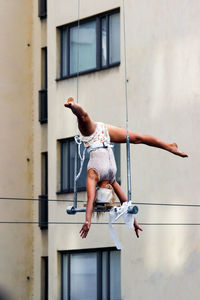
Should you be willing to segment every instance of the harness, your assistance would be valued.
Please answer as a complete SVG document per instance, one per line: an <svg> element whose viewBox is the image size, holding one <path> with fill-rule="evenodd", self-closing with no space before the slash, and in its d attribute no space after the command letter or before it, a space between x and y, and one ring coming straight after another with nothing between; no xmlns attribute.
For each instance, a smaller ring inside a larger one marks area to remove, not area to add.
<svg viewBox="0 0 200 300"><path fill-rule="evenodd" d="M80 133L74 137L76 144L77 142L78 147L78 151L79 157L81 162L79 171L75 179L76 182L78 180L80 176L82 171L85 158L85 154L86 148L88 153L89 153L98 149L103 148L113 147L114 146L110 144L110 139L109 135L108 130L105 124L100 122L97 122L97 126L95 131L92 135L88 136L84 136ZM83 151L83 152L81 156L81 150L80 148L82 143L84 144L85 148Z"/></svg>

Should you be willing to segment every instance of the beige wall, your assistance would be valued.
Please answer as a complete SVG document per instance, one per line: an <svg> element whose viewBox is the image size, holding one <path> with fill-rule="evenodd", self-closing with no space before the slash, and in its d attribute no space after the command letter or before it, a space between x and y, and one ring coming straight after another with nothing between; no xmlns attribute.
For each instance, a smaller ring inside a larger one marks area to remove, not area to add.
<svg viewBox="0 0 200 300"><path fill-rule="evenodd" d="M151 134L169 142L177 142L183 151L189 154L189 159L182 159L160 150L139 145L131 147L132 166L133 200L140 203L145 202L197 204L199 195L198 152L200 141L198 133L200 113L199 104L200 97L199 78L200 74L199 59L200 42L199 37L200 26L199 21L200 5L198 0L190 0L159 1L151 0L137 1L125 1L126 9L127 70L128 75L129 127L137 132ZM49 157L49 199L73 199L73 194L57 195L58 185L58 155L57 140L73 136L76 132L76 124L74 116L62 106L68 96L76 96L76 78L56 82L58 74L58 59L56 27L77 20L77 1L67 0L48 0L48 18L42 21L38 18L38 1L22 1L2 1L0 13L0 34L1 38L0 69L0 107L1 149L0 197L38 197L41 193L41 152L48 151ZM200 237L198 226L162 226L144 225L140 240L136 239L133 232L120 225L115 227L123 246L121 253L121 279L123 300L139 299L166 300L170 298L185 300L189 298L195 300L199 298L198 280L199 276ZM79 237L80 224L74 225L49 225L49 231L41 231L37 225L16 225L0 224L1 241L0 246L0 286L6 287L13 295L13 285L16 299L40 299L41 283L41 257L49 255L49 300L60 300L60 262L58 252L64 250L110 247L114 245L106 225L93 225L87 238L83 240ZM124 58L123 35L123 18L122 1L110 1L85 0L81 2L80 17L85 18L117 7L121 7L121 63L119 67L85 75L79 77L79 101L94 119L119 126L125 127ZM167 222L192 223L199 222L198 209L186 207L145 206L139 205L138 221L142 223ZM38 221L38 202L0 200L0 221L27 220ZM41 126L38 120L38 92L41 88L41 48L48 46L48 124ZM67 204L62 202L49 202L49 222L83 222L85 215L68 216L65 212ZM122 187L126 192L126 152L122 145L121 168ZM86 200L86 195L83 191L77 196L81 200ZM108 214L101 219L102 223L108 221Z"/></svg>
<svg viewBox="0 0 200 300"><path fill-rule="evenodd" d="M1 1L0 18L0 37L1 41L0 54L0 129L1 133L0 152L0 164L1 168L0 177L0 197L14 197L31 198L33 195L33 187L32 183L33 173L33 139L32 122L33 118L32 95L32 1L23 0L17 1ZM0 287L5 288L13 299L31 299L32 289L32 253L33 249L32 230L32 225L6 224L0 224L0 232L1 236L0 249ZM32 201L20 201L0 200L0 221L32 221Z"/></svg>
<svg viewBox="0 0 200 300"><path fill-rule="evenodd" d="M34 105L33 103L34 117L33 127L34 135L34 146L33 144L34 153L33 180L34 190L33 192L36 199L42 194L42 189L41 184L42 180L41 176L42 172L41 155L42 152L48 152L47 141L48 124L40 124L39 119L39 90L43 89L42 78L42 48L47 47L47 18L41 19L38 16L38 0L34 0L33 11L33 39L34 43L33 58L33 67L34 71L33 78L33 91ZM38 225L34 225L34 244L33 263L34 267L33 272L33 294L32 299L42 299L41 296L44 285L43 286L42 271L42 257L48 257L48 230L45 229L41 230ZM34 205L34 221L39 222L39 202L35 200Z"/></svg>
<svg viewBox="0 0 200 300"><path fill-rule="evenodd" d="M200 141L198 133L200 91L199 84L199 52L200 48L199 33L199 16L200 8L199 1L152 1L125 1L126 9L127 69L129 81L128 85L129 117L130 128L141 133L148 133L169 142L177 142L182 150L189 154L189 159L182 159L165 152L139 145L131 147L132 161L133 200L137 202L181 203L197 203L199 197L198 152ZM139 299L159 299L166 300L170 298L183 299L198 299L199 258L200 254L199 239L199 226L143 226L144 231L138 241L125 226L117 226L116 228L123 245L122 256L122 300ZM77 19L77 4L73 1L49 1L48 22L49 70L49 133L48 138L49 160L49 198L65 198L72 199L72 195L56 196L57 156L56 139L73 136L76 132L75 119L71 113L63 109L64 100L69 96L76 96L76 78L56 82L57 59L56 46L56 26L69 23ZM120 126L125 126L124 66L122 1L81 1L81 18L121 6L121 67L80 76L79 83L79 101L94 119ZM79 236L80 225L49 227L50 287L50 299L59 299L59 282L55 280L59 270L56 251L74 249L95 248L113 245L106 226L93 225L86 240L81 240ZM193 208L144 206L139 205L140 212L137 219L141 222L174 222L185 223L198 222L198 210ZM70 216L65 215L66 205L62 203L51 203L50 214L50 221L84 221L84 215ZM126 189L125 147L122 145L122 187ZM82 192L78 199L85 199L86 195ZM107 220L106 215L102 221Z"/></svg>

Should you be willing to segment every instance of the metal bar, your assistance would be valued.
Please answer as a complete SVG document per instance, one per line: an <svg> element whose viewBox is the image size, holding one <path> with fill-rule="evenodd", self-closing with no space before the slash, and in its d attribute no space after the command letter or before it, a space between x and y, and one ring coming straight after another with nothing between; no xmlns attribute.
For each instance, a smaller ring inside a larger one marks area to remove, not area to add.
<svg viewBox="0 0 200 300"><path fill-rule="evenodd" d="M76 176L77 172L78 158L78 146L75 142L75 148L76 148L75 152L74 171L74 192L73 199L74 207L77 208L77 185Z"/></svg>
<svg viewBox="0 0 200 300"><path fill-rule="evenodd" d="M77 213L78 212L86 212L86 208L77 208L72 206L68 206L66 210L67 213L73 215ZM137 214L138 210L137 206L130 206L128 210L127 211L128 213L133 214ZM94 208L94 212L109 212L111 208L101 207L103 208Z"/></svg>

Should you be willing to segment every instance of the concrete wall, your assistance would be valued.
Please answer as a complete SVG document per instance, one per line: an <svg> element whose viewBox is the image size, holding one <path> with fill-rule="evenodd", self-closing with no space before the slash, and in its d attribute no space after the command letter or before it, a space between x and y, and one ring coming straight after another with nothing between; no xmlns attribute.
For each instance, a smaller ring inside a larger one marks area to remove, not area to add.
<svg viewBox="0 0 200 300"><path fill-rule="evenodd" d="M168 142L177 142L182 150L189 154L189 159L183 159L163 151L139 145L131 146L133 193L133 201L138 202L179 203L198 203L199 193L199 180L198 171L199 159L198 152L200 141L198 133L200 112L199 108L200 92L199 81L200 75L199 58L200 42L199 38L200 28L199 20L200 6L199 1L193 0L157 1L125 1L127 52L128 91L129 107L129 128L137 132L151 134ZM172 297L183 300L189 297L194 300L198 298L199 286L198 287L200 249L199 244L199 226L143 226L143 232L139 240L124 226L118 226L117 231L123 245L122 256L122 299L158 299L167 300ZM49 131L48 138L49 160L49 198L72 199L72 195L56 195L57 187L57 156L56 139L73 136L76 132L76 125L74 116L62 107L68 95L76 97L76 78L56 82L57 70L56 27L77 20L77 3L73 1L56 1L50 0L48 9L49 85ZM80 17L84 18L117 7L121 7L121 63L119 67L82 76L79 80L79 102L89 113L93 119L125 127L124 61L122 1L86 1L81 1ZM95 248L113 245L107 226L93 225L86 240L81 240L79 236L80 225L49 227L50 287L50 299L59 299L59 268L56 251L74 249ZM137 218L142 223L166 222L189 223L198 222L198 210L193 208L145 206L139 205L140 212ZM70 216L65 215L66 203L51 203L49 214L50 221L84 221L84 215ZM125 146L122 146L122 188L126 190ZM85 193L80 193L79 199L86 199ZM106 215L101 221L108 220Z"/></svg>
<svg viewBox="0 0 200 300"><path fill-rule="evenodd" d="M200 4L197 0L186 0L162 1L148 0L138 1L125 1L126 26L129 115L129 128L137 132L151 134L168 142L177 142L182 150L189 154L189 159L183 159L163 151L140 145L131 146L133 194L133 200L140 203L145 202L197 204L199 195L198 152L200 141L198 133L199 129L199 103L200 95L199 80L200 76L199 57L200 44L199 37L200 26L199 22ZM63 104L68 96L76 97L77 82L75 78L58 81L58 48L56 27L77 20L77 2L70 0L48 1L48 18L42 21L38 18L38 1L2 1L0 13L0 34L1 38L0 73L1 152L0 197L38 197L41 193L41 152L48 151L49 156L49 199L73 199L73 194L58 195L58 139L70 137L76 134L76 121L71 112L64 109ZM167 300L171 298L182 300L189 299L196 300L199 296L198 278L199 274L200 238L198 226L178 226L144 225L140 239L136 239L133 232L120 225L115 227L123 246L121 253L121 279L123 300L140 299ZM41 289L41 256L49 256L49 300L60 299L60 268L59 251L81 249L109 247L114 245L106 225L92 225L87 239L82 240L79 236L80 225L49 225L49 230L41 232L37 225L16 225L0 224L1 239L0 254L0 285L9 290L14 299L40 299ZM80 2L80 18L85 18L117 7L121 8L121 63L119 67L80 76L79 81L79 101L89 113L93 119L123 127L125 126L124 50L123 41L123 13L122 0L110 1L85 0ZM199 219L198 209L186 207L147 206L139 205L140 212L137 218L140 223L197 223ZM38 221L38 202L0 200L0 221L27 220ZM38 92L41 88L41 48L48 46L48 125L41 125L38 121ZM67 204L63 202L49 202L49 222L84 222L84 215L68 216L65 212ZM122 145L121 164L122 187L126 192L126 160L125 145ZM86 200L86 192L78 194L79 200ZM105 215L100 221L107 221L109 216Z"/></svg>
<svg viewBox="0 0 200 300"><path fill-rule="evenodd" d="M33 194L33 187L32 183L33 175L33 121L32 58L32 1L23 0L17 1L6 1L1 1L0 16L0 37L1 41L0 54L0 134L1 138L0 145L0 197L11 197L32 198ZM31 225L7 224L0 224L0 233L1 237L0 248L0 290L4 288L12 299L31 299L32 291L32 254L33 248L32 231L33 229ZM0 221L32 221L32 202L27 200L23 201L1 200L0 201Z"/></svg>

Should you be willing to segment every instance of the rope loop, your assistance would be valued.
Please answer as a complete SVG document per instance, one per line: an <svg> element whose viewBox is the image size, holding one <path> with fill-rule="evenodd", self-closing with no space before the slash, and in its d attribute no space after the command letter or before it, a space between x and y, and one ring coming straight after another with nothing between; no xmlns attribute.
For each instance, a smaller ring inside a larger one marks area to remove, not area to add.
<svg viewBox="0 0 200 300"><path fill-rule="evenodd" d="M77 145L78 143L78 145L82 143L80 136L81 135L76 135L74 138L74 139L76 143Z"/></svg>
<svg viewBox="0 0 200 300"><path fill-rule="evenodd" d="M86 148L85 147L81 156L81 146L82 142L79 135L76 135L74 138L75 141L78 146L78 154L81 162L79 171L75 178L75 180L76 182L79 178L82 172L83 166L85 159Z"/></svg>

